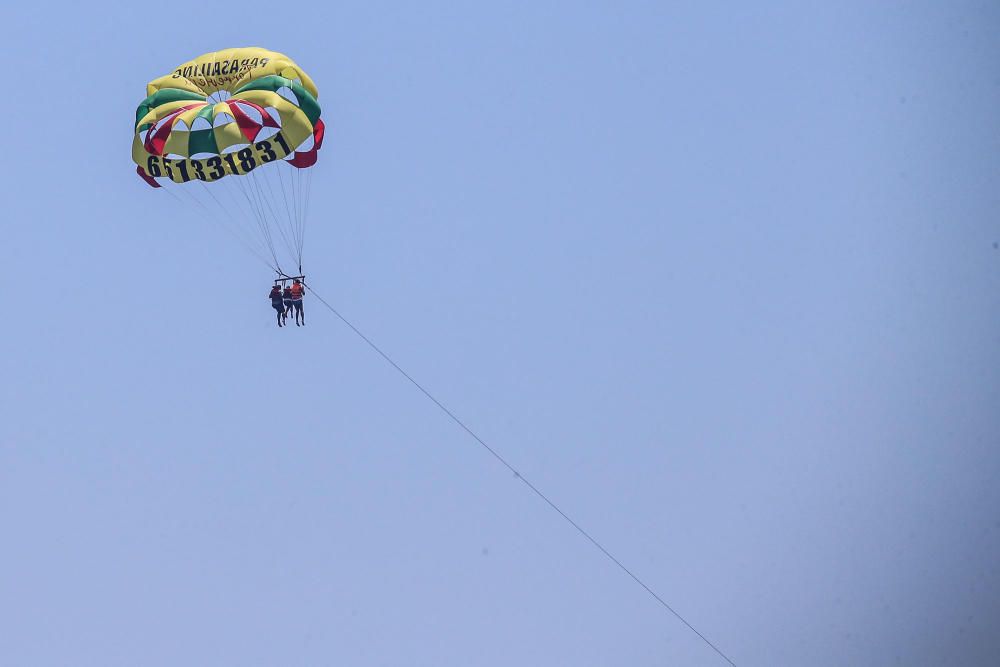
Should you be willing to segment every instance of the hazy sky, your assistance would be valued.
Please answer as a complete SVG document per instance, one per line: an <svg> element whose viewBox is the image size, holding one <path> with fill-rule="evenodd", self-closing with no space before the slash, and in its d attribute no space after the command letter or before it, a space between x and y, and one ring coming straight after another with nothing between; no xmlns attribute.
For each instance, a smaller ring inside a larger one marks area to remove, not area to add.
<svg viewBox="0 0 1000 667"><path fill-rule="evenodd" d="M0 664L26 666L323 665L437 667L725 665L720 657L596 550L311 296L307 328L275 328L266 294L271 272L203 216L137 179L129 152L134 115L148 82L202 52L254 44L288 53L316 80L329 133L314 178L305 267L313 287L741 666L995 665L1000 643L1000 7L990 2L597 3L532 1L500 3L7 3L0 22L5 68L2 264L8 295L0 386Z"/></svg>

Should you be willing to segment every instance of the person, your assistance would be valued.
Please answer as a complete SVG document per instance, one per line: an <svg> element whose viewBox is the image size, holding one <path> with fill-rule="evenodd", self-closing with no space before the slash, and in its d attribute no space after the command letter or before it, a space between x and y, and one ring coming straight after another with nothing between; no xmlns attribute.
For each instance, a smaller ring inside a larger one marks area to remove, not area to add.
<svg viewBox="0 0 1000 667"><path fill-rule="evenodd" d="M295 279L290 289L292 304L295 311L296 326L305 326L303 304L304 286L299 279Z"/></svg>
<svg viewBox="0 0 1000 667"><path fill-rule="evenodd" d="M276 310L277 316L277 323L278 327L283 327L283 319L285 312L283 300L283 294L281 289L277 284L274 285L269 294L269 298L271 299L272 307Z"/></svg>
<svg viewBox="0 0 1000 667"><path fill-rule="evenodd" d="M284 312L283 321L287 323L287 318L288 314L292 312L293 308L292 301L292 296L290 287L285 286L283 292L283 303L285 308Z"/></svg>

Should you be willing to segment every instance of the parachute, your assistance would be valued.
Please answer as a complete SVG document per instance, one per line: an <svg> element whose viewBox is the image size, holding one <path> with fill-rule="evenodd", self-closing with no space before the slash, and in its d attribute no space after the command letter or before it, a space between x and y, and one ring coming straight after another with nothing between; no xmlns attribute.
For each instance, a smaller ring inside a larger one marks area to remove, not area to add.
<svg viewBox="0 0 1000 667"><path fill-rule="evenodd" d="M302 274L302 258L312 176L325 133L315 83L295 62L283 54L256 47L227 49L202 55L151 81L136 111L132 152L137 174L152 187L163 190L200 208L212 221L220 224L281 276L285 275L278 257L286 252Z"/></svg>

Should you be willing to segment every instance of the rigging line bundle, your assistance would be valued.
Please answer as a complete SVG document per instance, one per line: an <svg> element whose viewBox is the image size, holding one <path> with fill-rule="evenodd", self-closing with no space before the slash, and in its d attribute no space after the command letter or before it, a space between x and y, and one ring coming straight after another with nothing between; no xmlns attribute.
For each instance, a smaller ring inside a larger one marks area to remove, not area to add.
<svg viewBox="0 0 1000 667"><path fill-rule="evenodd" d="M620 569L639 585L663 607L672 614L730 665L736 667L734 662L712 642L681 615L580 525L525 477L496 450L487 443L458 417L399 365L367 336L330 304L309 285L302 281L309 292L389 364L422 393L456 424L462 429L532 491L537 496L556 512Z"/></svg>

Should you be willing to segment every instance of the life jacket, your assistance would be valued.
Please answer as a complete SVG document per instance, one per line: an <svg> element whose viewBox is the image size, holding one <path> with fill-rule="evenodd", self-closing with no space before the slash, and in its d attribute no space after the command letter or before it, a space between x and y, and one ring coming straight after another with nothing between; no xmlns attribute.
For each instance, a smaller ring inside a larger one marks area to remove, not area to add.
<svg viewBox="0 0 1000 667"><path fill-rule="evenodd" d="M291 295L293 300L301 300L303 295L304 290L302 284L293 284L290 289Z"/></svg>
<svg viewBox="0 0 1000 667"><path fill-rule="evenodd" d="M290 288L285 288L283 292L283 299L287 300L291 300L292 298L292 293Z"/></svg>

